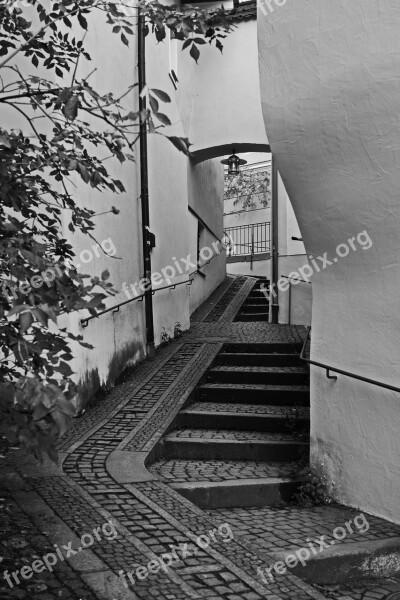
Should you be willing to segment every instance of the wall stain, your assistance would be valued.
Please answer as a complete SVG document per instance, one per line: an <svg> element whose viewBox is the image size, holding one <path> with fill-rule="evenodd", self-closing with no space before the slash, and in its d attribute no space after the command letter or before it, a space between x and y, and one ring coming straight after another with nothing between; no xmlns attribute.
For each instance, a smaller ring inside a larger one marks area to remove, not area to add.
<svg viewBox="0 0 400 600"><path fill-rule="evenodd" d="M89 370L79 379L78 385L80 398L76 403L75 407L77 414L86 408L100 402L115 385L121 383L121 378L124 378L126 372L132 374L136 366L145 359L145 355L143 343L135 342L126 343L123 348L115 353L109 364L107 379L101 380L97 368Z"/></svg>

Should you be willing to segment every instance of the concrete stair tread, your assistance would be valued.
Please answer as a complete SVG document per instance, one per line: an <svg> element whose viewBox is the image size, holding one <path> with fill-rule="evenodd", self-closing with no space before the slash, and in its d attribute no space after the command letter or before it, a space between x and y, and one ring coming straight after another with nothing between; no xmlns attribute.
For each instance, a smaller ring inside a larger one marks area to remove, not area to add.
<svg viewBox="0 0 400 600"><path fill-rule="evenodd" d="M304 366L304 364L296 354L292 353L269 353L233 352L221 352L217 358L215 366L259 366L263 367L272 366Z"/></svg>
<svg viewBox="0 0 400 600"><path fill-rule="evenodd" d="M247 302L243 304L242 309L246 309L246 311L247 313L249 309L256 309L260 308L264 311L265 309L269 307L268 303L258 303L254 302L248 303Z"/></svg>
<svg viewBox="0 0 400 600"><path fill-rule="evenodd" d="M300 354L302 347L301 343L282 343L277 342L273 343L255 342L232 342L224 345L222 352L225 353L252 353L250 354L260 353L275 354L273 353Z"/></svg>
<svg viewBox="0 0 400 600"><path fill-rule="evenodd" d="M248 415L267 416L272 417L294 419L309 419L310 415L310 411L308 407L303 407L295 408L292 406L268 405L262 405L242 403L204 402L198 402L183 410L180 414L198 414L200 418L203 413L218 414L225 414L229 415L233 413L237 416L244 417Z"/></svg>
<svg viewBox="0 0 400 600"><path fill-rule="evenodd" d="M199 386L199 390L211 390L226 389L234 391L244 390L249 392L254 391L262 391L266 393L271 392L271 393L279 391L288 392L309 392L309 387L305 385L278 385L247 383L207 383Z"/></svg>
<svg viewBox="0 0 400 600"><path fill-rule="evenodd" d="M219 443L223 442L267 444L271 443L275 444L280 443L288 445L291 444L308 444L308 440L301 439L297 436L290 433L274 432L240 431L235 431L215 429L202 429L178 429L174 430L167 435L165 439L168 443L172 441L177 442L182 441L186 442L190 441L211 444L215 442Z"/></svg>
<svg viewBox="0 0 400 600"><path fill-rule="evenodd" d="M253 352L221 352L217 357L221 358L240 355L239 356L250 358L255 356L260 357L292 357L297 355L289 352L288 353L278 352ZM299 360L300 362L300 358L298 356Z"/></svg>
<svg viewBox="0 0 400 600"><path fill-rule="evenodd" d="M208 373L222 372L231 373L250 373L265 374L267 375L271 373L296 373L307 374L308 372L306 366L242 366L218 365L220 366L215 366L208 370Z"/></svg>
<svg viewBox="0 0 400 600"><path fill-rule="evenodd" d="M229 481L266 480L270 478L286 480L292 480L297 477L297 473L300 469L300 464L296 462L239 461L229 460L195 460L174 459L170 460L160 460L147 467L151 473L164 478L175 484L190 483L197 482L220 483Z"/></svg>
<svg viewBox="0 0 400 600"><path fill-rule="evenodd" d="M268 316L269 314L269 310L259 311L247 311L243 310L238 313L238 318L243 317L252 316Z"/></svg>

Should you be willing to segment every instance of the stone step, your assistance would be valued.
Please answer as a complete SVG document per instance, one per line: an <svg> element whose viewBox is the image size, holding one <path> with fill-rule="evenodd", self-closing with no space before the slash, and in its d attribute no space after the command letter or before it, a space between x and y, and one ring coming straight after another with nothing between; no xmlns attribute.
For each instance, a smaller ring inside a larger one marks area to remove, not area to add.
<svg viewBox="0 0 400 600"><path fill-rule="evenodd" d="M237 460L233 461L227 460L198 460L176 459L167 460L161 459L147 466L148 471L169 482L178 483L223 483L227 481L240 481L245 482L249 480L279 478L289 480L299 479L301 473L304 468L304 464L295 462L270 462Z"/></svg>
<svg viewBox="0 0 400 600"><path fill-rule="evenodd" d="M303 364L298 355L294 354L262 353L249 353L245 352L241 353L235 352L222 352L217 357L215 364L219 366L225 365L228 366L302 366Z"/></svg>
<svg viewBox="0 0 400 600"><path fill-rule="evenodd" d="M290 344L286 343L269 343L256 342L252 343L232 343L224 345L221 352L236 353L266 353L271 354L273 353L288 354L297 353L299 356L302 348L302 343L294 343Z"/></svg>
<svg viewBox="0 0 400 600"><path fill-rule="evenodd" d="M240 312L250 313L253 312L259 313L258 312L264 313L269 311L269 304L266 302L262 303L258 302L253 302L249 303L245 302L242 306Z"/></svg>
<svg viewBox="0 0 400 600"><path fill-rule="evenodd" d="M170 483L170 487L174 489L183 496L201 508L213 509L224 508L262 507L276 504L290 500L300 485L300 482L281 478L263 478L258 479L251 479L243 481L228 481L221 483L210 482L188 483Z"/></svg>
<svg viewBox="0 0 400 600"><path fill-rule="evenodd" d="M241 312L240 311L235 319L235 322L244 322L259 321L268 322L269 320L269 312L249 313Z"/></svg>
<svg viewBox="0 0 400 600"><path fill-rule="evenodd" d="M198 402L183 410L179 414L177 423L179 428L206 428L224 430L246 430L270 432L285 432L305 429L309 424L309 408L300 408L243 404L234 404L211 402Z"/></svg>
<svg viewBox="0 0 400 600"><path fill-rule="evenodd" d="M211 401L267 405L308 406L310 401L309 396L309 386L272 385L258 384L209 383L201 385L197 389L197 400L209 402Z"/></svg>
<svg viewBox="0 0 400 600"><path fill-rule="evenodd" d="M265 293L266 292L268 293L269 288L267 285L265 289L261 289L260 287L256 288L253 288L253 289L247 297L246 299L253 298L259 298L264 297L267 301L268 299Z"/></svg>
<svg viewBox="0 0 400 600"><path fill-rule="evenodd" d="M178 429L169 433L164 440L164 457L168 459L176 458L222 460L231 460L292 461L299 460L309 454L309 441L297 437L293 434L285 433L272 433L248 431L223 431L215 429Z"/></svg>
<svg viewBox="0 0 400 600"><path fill-rule="evenodd" d="M244 383L285 385L306 385L308 382L308 372L306 368L302 366L298 367L291 366L287 367L259 366L216 366L209 369L206 374L206 382L225 383L225 382L234 383Z"/></svg>
<svg viewBox="0 0 400 600"><path fill-rule="evenodd" d="M303 560L307 556L304 549L302 554L303 564L298 562L291 572L307 582L317 584L330 584L335 585L351 581L356 581L360 584L363 578L374 577L385 577L398 576L400 572L400 537L384 538L352 543L337 544L334 540L330 542L330 546L315 556L311 553L310 560ZM275 560L285 560L286 556L294 554L294 549L289 548L284 551L271 553ZM368 598L387 598L387 600L399 598L400 594L396 594L392 596L368 596Z"/></svg>
<svg viewBox="0 0 400 600"><path fill-rule="evenodd" d="M265 308L265 306L269 306L269 302L268 299L257 294L255 297L247 297L247 298L242 306L248 306L262 304Z"/></svg>

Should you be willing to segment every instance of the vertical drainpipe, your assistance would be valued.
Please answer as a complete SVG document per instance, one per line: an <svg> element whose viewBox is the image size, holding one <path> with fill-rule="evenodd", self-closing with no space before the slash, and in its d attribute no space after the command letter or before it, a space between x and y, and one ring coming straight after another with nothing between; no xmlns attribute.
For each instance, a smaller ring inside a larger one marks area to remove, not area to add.
<svg viewBox="0 0 400 600"><path fill-rule="evenodd" d="M279 309L279 291L277 287L279 278L278 274L279 264L278 265L279 249L278 222L278 173L276 161L272 155L271 169L272 183L272 245L271 268L271 286L277 295L271 297L272 323L278 323Z"/></svg>
<svg viewBox="0 0 400 600"><path fill-rule="evenodd" d="M140 126L140 165L141 189L142 231L144 271L144 278L151 281L151 252L150 229L148 168L147 124L147 120L142 120ZM146 95L142 93L146 86L145 28L146 24L145 17L138 7L138 14L139 18L138 27L138 68L139 90L139 111L146 110L147 106ZM145 290L145 311L146 333L146 350L148 356L154 356L154 344L153 301L152 287L150 284L150 288Z"/></svg>

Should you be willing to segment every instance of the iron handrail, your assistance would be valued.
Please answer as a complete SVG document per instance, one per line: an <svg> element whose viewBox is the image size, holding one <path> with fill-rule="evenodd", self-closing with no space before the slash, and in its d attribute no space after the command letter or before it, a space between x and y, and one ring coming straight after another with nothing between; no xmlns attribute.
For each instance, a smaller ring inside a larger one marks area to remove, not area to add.
<svg viewBox="0 0 400 600"><path fill-rule="evenodd" d="M299 278L295 278L284 275L281 275L282 278L285 278L291 281L297 281L309 284L310 284L311 286L312 282L303 280L304 279Z"/></svg>
<svg viewBox="0 0 400 600"><path fill-rule="evenodd" d="M88 323L92 320L97 318L109 312L119 312L120 307L132 302L137 301L142 301L146 294L144 293L140 295L122 302L98 313L89 317L80 320L82 327L87 327ZM156 289L152 289L152 295L159 291L171 288L173 289L178 286L186 284L190 287L193 283L193 279L189 279L184 281L173 284Z"/></svg>
<svg viewBox="0 0 400 600"><path fill-rule="evenodd" d="M120 307L132 302L137 301L142 301L145 296L145 292L139 296L126 300L120 303L89 317L80 320L82 327L87 327L88 323L92 320L97 318L109 312L119 312ZM187 284L189 288L194 281L194 277L199 273L203 274L201 270L212 261L215 257L221 255L216 253L206 262L202 265L196 270L189 274L189 279L184 281L172 284L156 289L152 289L152 295L159 291L171 288L174 289L180 285Z"/></svg>
<svg viewBox="0 0 400 600"><path fill-rule="evenodd" d="M328 378L337 380L337 376L331 376L330 373L331 371L337 373L347 376L347 377L362 381L374 385L400 393L400 388L387 384L346 371L329 365L308 359L305 356L306 347L308 342L310 338L311 327L307 327L307 335L304 341L301 353L300 354L300 359L309 364L325 369Z"/></svg>

